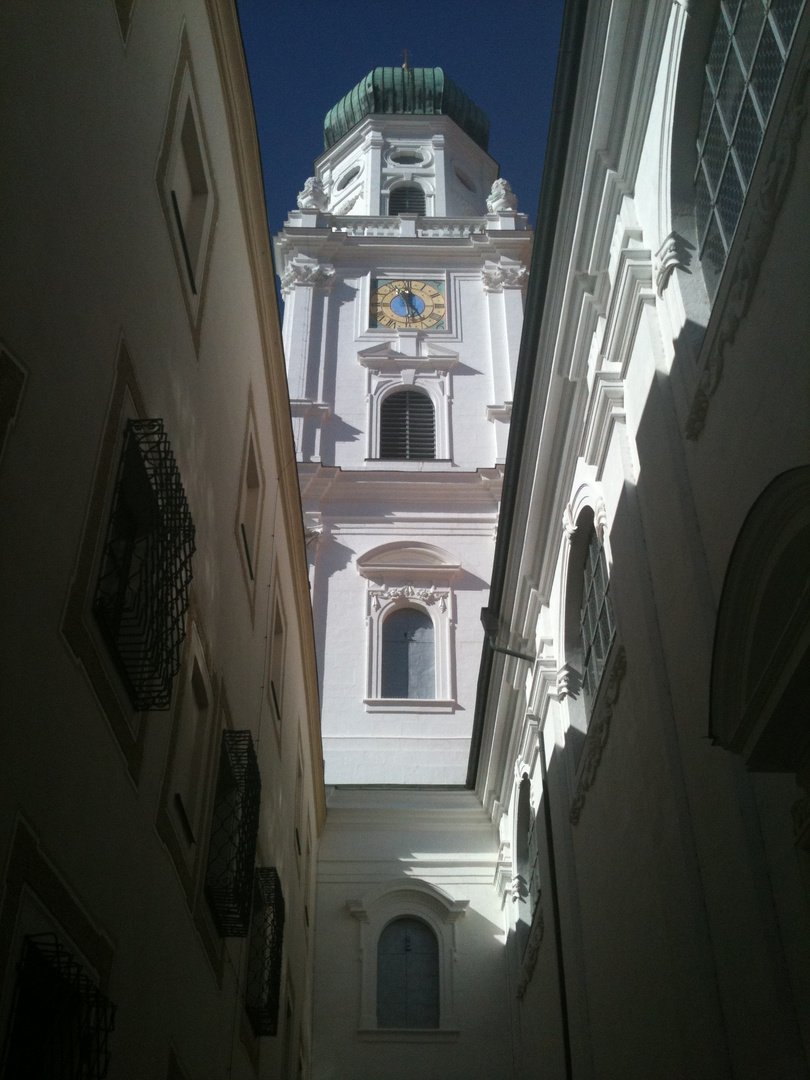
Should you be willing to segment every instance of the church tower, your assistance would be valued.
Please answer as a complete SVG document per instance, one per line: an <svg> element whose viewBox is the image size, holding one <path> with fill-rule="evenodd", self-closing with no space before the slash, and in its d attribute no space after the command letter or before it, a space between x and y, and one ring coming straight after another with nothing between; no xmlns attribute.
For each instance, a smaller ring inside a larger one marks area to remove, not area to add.
<svg viewBox="0 0 810 1080"><path fill-rule="evenodd" d="M439 69L376 68L327 113L324 126L325 148L274 246L285 302L283 330L303 507L308 531L313 605L321 678L326 784L462 785L465 780L482 640L479 613L487 598L532 233L496 163L487 153L489 122L484 113Z"/></svg>

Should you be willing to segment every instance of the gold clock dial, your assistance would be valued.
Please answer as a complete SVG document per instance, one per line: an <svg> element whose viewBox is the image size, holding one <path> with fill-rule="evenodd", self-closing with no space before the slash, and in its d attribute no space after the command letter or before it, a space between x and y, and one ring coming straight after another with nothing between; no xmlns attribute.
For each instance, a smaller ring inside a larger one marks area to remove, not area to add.
<svg viewBox="0 0 810 1080"><path fill-rule="evenodd" d="M370 323L372 327L401 328L444 329L446 310L443 280L403 279L377 281L371 291L370 308Z"/></svg>

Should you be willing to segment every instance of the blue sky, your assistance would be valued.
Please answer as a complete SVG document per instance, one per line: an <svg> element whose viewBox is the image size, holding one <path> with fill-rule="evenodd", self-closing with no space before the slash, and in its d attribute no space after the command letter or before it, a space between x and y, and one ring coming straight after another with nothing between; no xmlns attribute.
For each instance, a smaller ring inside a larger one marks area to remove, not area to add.
<svg viewBox="0 0 810 1080"><path fill-rule="evenodd" d="M323 147L323 119L328 110L374 67L400 65L407 48L411 67L440 67L488 114L490 121L490 153L500 165L501 175L511 182L522 210L535 220L555 72L563 0L488 0L426 0L371 3L363 0L237 0L255 107L263 164L270 234L278 232Z"/></svg>

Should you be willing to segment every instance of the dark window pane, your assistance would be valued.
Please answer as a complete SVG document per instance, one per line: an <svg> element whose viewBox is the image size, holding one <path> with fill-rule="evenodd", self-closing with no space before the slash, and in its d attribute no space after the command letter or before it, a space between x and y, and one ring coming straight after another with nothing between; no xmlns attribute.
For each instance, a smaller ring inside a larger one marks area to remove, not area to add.
<svg viewBox="0 0 810 1080"><path fill-rule="evenodd" d="M771 14L775 21L780 35L785 52L787 52L799 14L803 5L803 0L773 0L771 7Z"/></svg>
<svg viewBox="0 0 810 1080"><path fill-rule="evenodd" d="M765 17L765 10L762 0L744 0L735 28L734 39L743 63L744 70L749 73L751 64Z"/></svg>
<svg viewBox="0 0 810 1080"><path fill-rule="evenodd" d="M783 60L771 27L767 24L763 33L752 74L751 79L763 116L767 121L783 68Z"/></svg>
<svg viewBox="0 0 810 1080"><path fill-rule="evenodd" d="M762 129L754 105L747 94L740 114L733 145L746 186L749 184L762 140Z"/></svg>
<svg viewBox="0 0 810 1080"><path fill-rule="evenodd" d="M704 151L703 159L705 166L711 192L716 193L722 173L727 153L728 142L720 120L719 114L715 111L709 130Z"/></svg>
<svg viewBox="0 0 810 1080"><path fill-rule="evenodd" d="M711 215L711 198L701 165L699 169L696 185L696 224L699 245L702 242L709 219Z"/></svg>
<svg viewBox="0 0 810 1080"><path fill-rule="evenodd" d="M720 15L710 50L707 65L707 73L711 79L712 85L716 88L719 84L723 66L729 42L729 35L724 18Z"/></svg>
<svg viewBox="0 0 810 1080"><path fill-rule="evenodd" d="M734 163L731 158L729 158L717 200L717 208L726 241L726 246L730 247L742 207L743 193Z"/></svg>
<svg viewBox="0 0 810 1080"><path fill-rule="evenodd" d="M383 930L378 943L377 996L377 1022L379 1028L439 1028L439 980L438 943L435 935L427 924L418 919L405 917L394 921Z"/></svg>
<svg viewBox="0 0 810 1080"><path fill-rule="evenodd" d="M730 134L733 130L744 88L744 77L735 54L732 52L729 56L718 96L718 101L723 117L726 132Z"/></svg>
<svg viewBox="0 0 810 1080"><path fill-rule="evenodd" d="M726 256L726 251L717 221L713 215L712 217L702 255L702 263L705 282L709 296L713 299L716 294L720 276L724 267Z"/></svg>

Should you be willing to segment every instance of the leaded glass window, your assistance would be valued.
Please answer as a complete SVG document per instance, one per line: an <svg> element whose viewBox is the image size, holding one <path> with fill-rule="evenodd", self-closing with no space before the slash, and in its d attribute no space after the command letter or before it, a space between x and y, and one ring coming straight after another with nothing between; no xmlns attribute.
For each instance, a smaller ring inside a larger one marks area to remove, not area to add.
<svg viewBox="0 0 810 1080"><path fill-rule="evenodd" d="M615 632L615 624L609 594L609 579L604 549L598 537L596 530L592 528L585 562L580 626L583 654L583 690L589 710L593 706L607 657Z"/></svg>
<svg viewBox="0 0 810 1080"><path fill-rule="evenodd" d="M721 0L719 14L705 69L705 81L697 144L698 162L696 177L696 225L704 276L710 296L714 298L732 242L798 19L805 0Z"/></svg>
<svg viewBox="0 0 810 1080"><path fill-rule="evenodd" d="M439 969L438 942L435 934L427 924L416 918L407 917L397 919L386 926L379 938L377 953L377 1023L379 1028L401 1028L414 1029L439 1027Z"/></svg>

